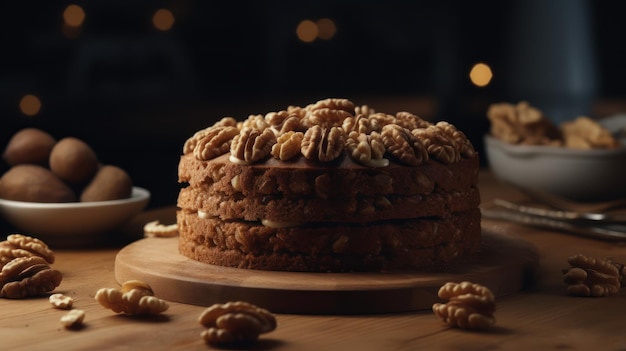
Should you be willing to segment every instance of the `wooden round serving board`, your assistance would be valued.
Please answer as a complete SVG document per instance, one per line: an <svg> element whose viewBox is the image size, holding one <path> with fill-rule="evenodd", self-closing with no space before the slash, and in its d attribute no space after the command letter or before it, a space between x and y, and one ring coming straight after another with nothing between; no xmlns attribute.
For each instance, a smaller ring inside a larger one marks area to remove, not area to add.
<svg viewBox="0 0 626 351"><path fill-rule="evenodd" d="M483 229L483 243L481 251L468 262L436 272L412 271L369 273L310 273L249 270L211 265L192 260L178 253L178 238L144 238L125 247L116 255L115 276L119 284L131 279L140 279L151 285L156 296L172 301L205 306L239 300L247 301L277 313L310 314L355 314L386 313L430 309L433 303L441 301L437 296L438 289L448 281L458 282L469 281L482 284L490 288L496 297L520 291L534 274L538 259L535 249L527 242L493 233Z"/></svg>

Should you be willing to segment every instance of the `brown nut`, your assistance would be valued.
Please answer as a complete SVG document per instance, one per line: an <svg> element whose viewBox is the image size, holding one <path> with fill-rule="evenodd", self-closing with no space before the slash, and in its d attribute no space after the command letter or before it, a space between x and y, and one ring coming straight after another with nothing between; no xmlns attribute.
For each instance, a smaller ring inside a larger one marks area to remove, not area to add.
<svg viewBox="0 0 626 351"><path fill-rule="evenodd" d="M438 293L439 298L450 300L446 303L435 303L432 307L433 312L443 321L449 326L454 327L471 330L485 329L494 325L495 321L493 314L495 311L495 298L489 289L481 285L465 281L460 283L448 282L441 287Z"/></svg>
<svg viewBox="0 0 626 351"><path fill-rule="evenodd" d="M11 167L0 179L0 197L5 199L17 201L36 202L52 203L73 202L77 200L75 193L60 179L54 174L44 167L38 165L26 164L21 164Z"/></svg>
<svg viewBox="0 0 626 351"><path fill-rule="evenodd" d="M199 323L208 329L201 334L202 338L209 344L214 345L224 345L255 342L260 334L269 332L275 329L277 325L276 319L269 311L246 302L239 301L222 304L215 304L204 310L198 319Z"/></svg>
<svg viewBox="0 0 626 351"><path fill-rule="evenodd" d="M105 201L129 198L132 193L133 181L126 171L119 167L112 165L104 165L99 169L95 175L82 191L80 195L80 202Z"/></svg>
<svg viewBox="0 0 626 351"><path fill-rule="evenodd" d="M56 143L56 139L46 132L36 128L25 128L15 133L8 142L3 154L3 158L9 166L13 166L19 164L36 164L47 167L50 154L52 149Z"/></svg>
<svg viewBox="0 0 626 351"><path fill-rule="evenodd" d="M62 180L72 184L83 184L87 182L94 176L97 171L99 166L99 162L95 152L86 142L74 137L67 137L58 141L53 148L50 154L50 161L49 159L50 170Z"/></svg>
<svg viewBox="0 0 626 351"><path fill-rule="evenodd" d="M613 295L618 292L621 287L623 265L616 263L609 259L598 259L580 254L568 257L568 263L572 266L563 270L564 278L564 282L568 285L566 290L568 294L573 296L594 297L601 297Z"/></svg>

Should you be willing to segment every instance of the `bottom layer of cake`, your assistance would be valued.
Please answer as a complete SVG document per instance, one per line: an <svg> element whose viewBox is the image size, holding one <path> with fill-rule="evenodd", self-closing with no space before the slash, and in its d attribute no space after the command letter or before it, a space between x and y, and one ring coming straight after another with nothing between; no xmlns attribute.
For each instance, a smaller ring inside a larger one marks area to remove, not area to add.
<svg viewBox="0 0 626 351"><path fill-rule="evenodd" d="M451 262L475 252L480 247L481 226L479 208L454 214L446 218L427 218L400 221L371 223L364 225L325 225L302 227L273 228L264 226L259 223L238 221L228 222L213 218L200 218L195 212L177 211L177 219L179 230L179 252L192 259L211 264L250 269L292 271L330 272L373 271L430 267Z"/></svg>

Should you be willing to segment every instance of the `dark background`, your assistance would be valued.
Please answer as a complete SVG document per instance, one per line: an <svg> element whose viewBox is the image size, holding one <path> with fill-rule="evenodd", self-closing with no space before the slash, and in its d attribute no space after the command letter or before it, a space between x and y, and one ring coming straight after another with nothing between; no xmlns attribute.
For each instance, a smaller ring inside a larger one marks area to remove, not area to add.
<svg viewBox="0 0 626 351"><path fill-rule="evenodd" d="M384 112L410 111L428 119L450 121L466 132L481 152L482 136L489 127L484 113L491 102L529 99L511 85L511 52L523 61L531 52L515 51L517 34L547 24L546 34L561 27L555 18L580 5L587 20L559 35L558 40L567 45L583 40L583 51L593 59L582 64L585 79L572 91L565 82L563 92L572 102L590 98L619 104L626 93L626 52L624 48L626 29L619 1L558 1L563 11L520 14L519 4L539 1L313 1L147 1L143 0L35 1L23 0L2 3L0 10L0 142L4 145L12 134L26 126L40 127L57 137L76 136L91 144L103 163L118 164L130 173L136 185L148 188L153 195L150 207L175 204L177 192L177 162L186 138L224 116L244 118L250 114L281 110L290 104L303 105L328 97L344 97ZM294 31L301 20L331 18L338 28L334 38L306 43L299 41ZM87 16L75 39L63 35L63 10L72 3L82 6ZM472 85L466 75L475 62L487 62L495 72L491 84L482 88ZM171 10L175 17L174 27L166 33L153 28L150 17L159 7ZM37 115L28 117L19 112L18 102L26 93L40 97L43 106ZM569 58L583 57L577 52L557 51L562 57L553 67L565 65ZM582 104L578 113L602 114L606 110L588 109ZM540 81L546 74L537 73L538 87L548 86Z"/></svg>

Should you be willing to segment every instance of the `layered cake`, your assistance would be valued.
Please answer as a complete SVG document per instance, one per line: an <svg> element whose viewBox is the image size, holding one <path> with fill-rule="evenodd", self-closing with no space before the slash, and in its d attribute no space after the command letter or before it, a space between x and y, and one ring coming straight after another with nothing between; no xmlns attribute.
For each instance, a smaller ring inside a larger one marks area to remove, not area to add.
<svg viewBox="0 0 626 351"><path fill-rule="evenodd" d="M184 185L179 192L177 217L180 253L192 259L210 264L250 269L321 272L379 271L433 267L467 257L479 248L481 236L480 196L477 187L479 156L463 133L448 122L432 123L406 111L390 114L378 112L365 105L357 106L349 100L330 98L303 107L290 106L283 110L249 117L240 121L228 116L206 128L198 131L185 142L178 170L179 182Z"/></svg>

